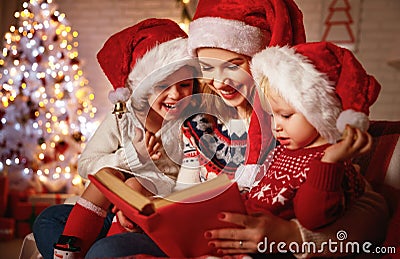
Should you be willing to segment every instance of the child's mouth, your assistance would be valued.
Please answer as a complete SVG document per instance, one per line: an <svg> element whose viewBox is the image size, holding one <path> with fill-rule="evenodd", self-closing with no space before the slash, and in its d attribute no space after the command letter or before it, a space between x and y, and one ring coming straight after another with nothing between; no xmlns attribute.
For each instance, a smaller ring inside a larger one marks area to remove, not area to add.
<svg viewBox="0 0 400 259"><path fill-rule="evenodd" d="M174 104L175 105L171 104L168 104L164 103L164 106L169 110L176 109L177 106Z"/></svg>

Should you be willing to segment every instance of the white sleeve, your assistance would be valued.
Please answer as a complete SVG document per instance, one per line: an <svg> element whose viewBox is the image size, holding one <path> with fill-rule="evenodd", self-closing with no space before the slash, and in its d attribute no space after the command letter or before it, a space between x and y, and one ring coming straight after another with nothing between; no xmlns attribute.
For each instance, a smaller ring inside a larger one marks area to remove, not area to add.
<svg viewBox="0 0 400 259"><path fill-rule="evenodd" d="M261 166L262 165L254 164L249 164L245 165L241 164L238 168L235 173L235 180L237 183L240 189L250 190L254 185L255 184L255 180Z"/></svg>
<svg viewBox="0 0 400 259"><path fill-rule="evenodd" d="M200 169L199 154L195 145L183 134L183 139L184 149L183 151L184 155L176 183L174 190L175 191L181 190L192 186L200 182Z"/></svg>
<svg viewBox="0 0 400 259"><path fill-rule="evenodd" d="M80 156L78 163L78 171L81 176L85 178L90 174L94 174L103 167L111 167L126 171L131 171L141 166L142 166L137 153L131 142L125 143L125 147L122 145L121 140L120 130L118 126L117 118L113 114L109 113L93 135L86 144L85 148Z"/></svg>

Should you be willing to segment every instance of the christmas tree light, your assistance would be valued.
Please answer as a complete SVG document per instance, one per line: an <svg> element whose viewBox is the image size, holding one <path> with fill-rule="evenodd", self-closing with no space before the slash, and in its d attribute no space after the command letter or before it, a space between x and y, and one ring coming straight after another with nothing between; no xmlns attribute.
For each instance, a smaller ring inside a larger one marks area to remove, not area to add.
<svg viewBox="0 0 400 259"><path fill-rule="evenodd" d="M176 0L179 5L180 5L182 9L181 14L181 18L179 24L180 28L186 32L188 32L189 28L189 24L192 20L192 18L190 14L189 9L190 0Z"/></svg>
<svg viewBox="0 0 400 259"><path fill-rule="evenodd" d="M97 110L92 105L94 95L85 78L81 69L77 50L78 44L76 40L78 33L71 28L66 19L64 14L56 10L56 5L50 0L31 0L23 4L23 10L15 13L15 17L18 21L18 25L10 27L10 31L4 35L4 45L0 57L0 173L21 174L28 176L37 175L46 186L61 180L79 182L72 174L76 174L76 162L87 138L94 130L97 125L92 121Z"/></svg>

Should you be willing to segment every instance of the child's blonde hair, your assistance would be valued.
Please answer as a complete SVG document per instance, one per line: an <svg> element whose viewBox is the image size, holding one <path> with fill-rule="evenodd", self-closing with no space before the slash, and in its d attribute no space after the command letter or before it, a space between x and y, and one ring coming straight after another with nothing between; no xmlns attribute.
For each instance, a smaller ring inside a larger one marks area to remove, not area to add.
<svg viewBox="0 0 400 259"><path fill-rule="evenodd" d="M268 101L267 98L269 95L271 91L271 85L269 80L268 77L264 76L263 75L260 81L257 85L256 87L258 92L261 105L262 109L266 111L271 111L270 106Z"/></svg>

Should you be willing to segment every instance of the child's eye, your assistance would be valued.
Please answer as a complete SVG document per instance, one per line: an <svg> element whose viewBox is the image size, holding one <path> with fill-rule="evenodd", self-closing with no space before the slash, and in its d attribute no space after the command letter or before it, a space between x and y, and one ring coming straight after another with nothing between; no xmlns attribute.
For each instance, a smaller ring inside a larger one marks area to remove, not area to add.
<svg viewBox="0 0 400 259"><path fill-rule="evenodd" d="M286 119L289 119L292 115L293 114L281 114L281 118L282 117Z"/></svg>
<svg viewBox="0 0 400 259"><path fill-rule="evenodd" d="M179 86L183 88L190 87L193 85L191 83L182 83L178 85L181 85Z"/></svg>
<svg viewBox="0 0 400 259"><path fill-rule="evenodd" d="M166 85L160 85L156 86L156 89L159 90L164 90L168 88L170 86Z"/></svg>

